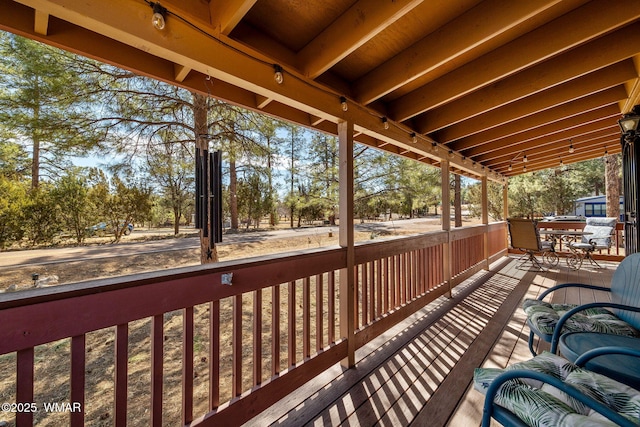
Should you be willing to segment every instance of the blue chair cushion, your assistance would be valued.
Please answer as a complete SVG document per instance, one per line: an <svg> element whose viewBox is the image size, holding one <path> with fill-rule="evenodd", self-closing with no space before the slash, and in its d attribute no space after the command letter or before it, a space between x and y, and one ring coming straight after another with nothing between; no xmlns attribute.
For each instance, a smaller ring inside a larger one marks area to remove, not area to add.
<svg viewBox="0 0 640 427"><path fill-rule="evenodd" d="M563 328L562 333L571 332L597 332L636 337L640 336L640 332L628 323L620 319L607 309L601 308L590 308L575 314L565 323ZM571 304L553 304L538 300L532 299L528 299L523 302L523 308L531 325L543 334L552 335L556 325L561 316L578 305Z"/></svg>
<svg viewBox="0 0 640 427"><path fill-rule="evenodd" d="M565 393L545 383L529 379L514 379L502 385L494 401L498 405L510 411L527 425L532 427L553 426L575 427L580 426L610 426L615 425L601 415ZM550 375L577 388L581 392L635 422L640 422L640 391L619 383L609 378L578 367L562 357L545 352L529 360L511 365L506 370L521 369L536 371ZM505 370L488 368L477 368L474 372L474 388L484 394L493 380Z"/></svg>

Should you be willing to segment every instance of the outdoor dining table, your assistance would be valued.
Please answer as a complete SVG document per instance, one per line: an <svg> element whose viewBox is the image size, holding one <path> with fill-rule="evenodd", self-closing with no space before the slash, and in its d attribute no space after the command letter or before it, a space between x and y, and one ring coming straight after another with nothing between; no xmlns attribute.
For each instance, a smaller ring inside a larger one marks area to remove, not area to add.
<svg viewBox="0 0 640 427"><path fill-rule="evenodd" d="M539 233L550 237L552 249L555 253L555 247L558 240L565 242L570 251L565 258L568 266L573 269L577 269L576 264L578 264L581 254L579 253L571 247L571 243L575 242L583 236L594 234L591 232L587 232L580 230L547 230L541 229Z"/></svg>

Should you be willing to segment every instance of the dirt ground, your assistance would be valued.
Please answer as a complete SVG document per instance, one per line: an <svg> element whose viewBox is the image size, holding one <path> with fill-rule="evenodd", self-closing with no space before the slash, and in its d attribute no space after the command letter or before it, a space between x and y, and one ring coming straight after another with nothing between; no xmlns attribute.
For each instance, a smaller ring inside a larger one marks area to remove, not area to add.
<svg viewBox="0 0 640 427"><path fill-rule="evenodd" d="M168 268L199 264L199 251L195 249L186 251L173 251L127 257L126 262L119 258L106 258L101 260L71 262L41 266L16 268L0 271L0 284L18 283L18 290L32 287L31 274L37 272L42 277L56 275L60 285L95 278L110 277ZM114 327L86 334L86 384L84 412L86 426L113 426ZM129 400L128 404L129 426L149 425L150 355L150 318L129 323ZM46 402L70 402L69 380L70 339L40 346L35 349L35 402L39 404ZM180 425L182 337L182 312L165 313L164 326L164 400L163 425L170 426ZM219 247L220 261L313 247L337 245L337 232L331 237L327 234L322 237L302 237L275 239L247 244L230 244ZM195 308L194 369L194 414L206 413L208 402L208 331L209 305ZM15 354L0 355L0 402L15 402ZM221 403L230 399L231 361L230 346L222 345L220 373L221 383ZM47 413L41 408L34 416L37 426L63 426L68 424L69 413ZM231 332L231 301L221 301L221 343L231 342L225 331ZM242 325L246 325L245 338L249 344L247 353L251 353L251 315L245 315ZM13 414L0 412L0 425L15 426ZM252 386L251 368L243 371L243 390ZM286 287L282 287L282 313L287 313ZM270 292L264 292L265 313L270 312ZM282 369L288 365L286 346L281 353ZM373 237L370 233L356 233L356 240L367 240ZM270 360L264 360L264 373L270 372ZM266 354L271 344L266 338L263 343ZM280 329L286 331L286 314ZM250 298L245 305L250 306Z"/></svg>

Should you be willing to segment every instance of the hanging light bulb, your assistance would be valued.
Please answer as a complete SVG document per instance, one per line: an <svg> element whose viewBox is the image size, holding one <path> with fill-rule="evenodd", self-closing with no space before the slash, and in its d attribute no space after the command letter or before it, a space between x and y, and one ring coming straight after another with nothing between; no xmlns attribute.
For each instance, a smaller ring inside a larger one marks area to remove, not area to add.
<svg viewBox="0 0 640 427"><path fill-rule="evenodd" d="M526 163L528 160L527 156L525 155L527 154L524 154L523 159L523 163Z"/></svg>
<svg viewBox="0 0 640 427"><path fill-rule="evenodd" d="M414 132L413 131L410 135L412 139L412 143L416 144L418 140L417 137L416 133Z"/></svg>
<svg viewBox="0 0 640 427"><path fill-rule="evenodd" d="M436 142L432 142L432 149L434 152L438 152L439 148Z"/></svg>
<svg viewBox="0 0 640 427"><path fill-rule="evenodd" d="M284 80L283 70L281 66L277 64L273 64L274 72L274 78L277 84L282 84Z"/></svg>
<svg viewBox="0 0 640 427"><path fill-rule="evenodd" d="M525 164L523 167L523 172L527 172L527 169Z"/></svg>
<svg viewBox="0 0 640 427"><path fill-rule="evenodd" d="M560 167L563 167L564 165L563 161L560 157Z"/></svg>
<svg viewBox="0 0 640 427"><path fill-rule="evenodd" d="M574 153L575 150L572 143L572 140L570 140L570 144L569 151L570 154Z"/></svg>
<svg viewBox="0 0 640 427"><path fill-rule="evenodd" d="M348 106L346 97L342 96L340 97L340 101L342 109L344 112L348 111Z"/></svg>
<svg viewBox="0 0 640 427"><path fill-rule="evenodd" d="M513 169L511 162L508 167L508 171L512 171Z"/></svg>
<svg viewBox="0 0 640 427"><path fill-rule="evenodd" d="M384 129L387 130L389 129L389 123L387 118L386 117L382 117L382 120L381 118L383 125Z"/></svg>
<svg viewBox="0 0 640 427"><path fill-rule="evenodd" d="M450 158L453 158L454 157L454 153L453 150L450 149L448 153Z"/></svg>
<svg viewBox="0 0 640 427"><path fill-rule="evenodd" d="M152 25L158 30L163 30L166 24L165 20L165 16L167 11L167 9L162 6L158 3L153 3L149 3L153 9L152 21Z"/></svg>

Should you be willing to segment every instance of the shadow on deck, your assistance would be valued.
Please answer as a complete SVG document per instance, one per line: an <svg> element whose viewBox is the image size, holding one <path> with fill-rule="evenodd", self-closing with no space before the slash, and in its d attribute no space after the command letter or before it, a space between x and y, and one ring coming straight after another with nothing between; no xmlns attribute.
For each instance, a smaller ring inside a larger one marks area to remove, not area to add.
<svg viewBox="0 0 640 427"><path fill-rule="evenodd" d="M318 425L405 426L467 426L480 425L483 397L470 388L474 367L502 367L531 357L527 345L528 329L520 306L523 298L534 298L541 292L557 283L578 282L608 286L617 263L603 263L604 269L585 267L578 271L569 270L564 263L544 272L517 269L515 258L502 258L491 266L490 271L482 271L455 288L453 299L441 297L356 352L356 368L346 370L336 365L245 424L255 426L275 425L288 426ZM592 301L599 296L593 291L582 291L578 293L557 295L554 300L581 303Z"/></svg>

